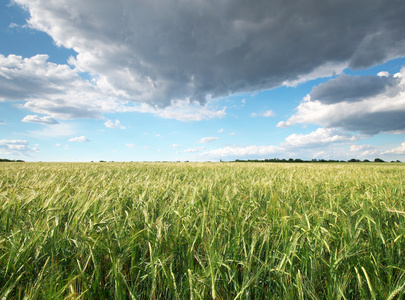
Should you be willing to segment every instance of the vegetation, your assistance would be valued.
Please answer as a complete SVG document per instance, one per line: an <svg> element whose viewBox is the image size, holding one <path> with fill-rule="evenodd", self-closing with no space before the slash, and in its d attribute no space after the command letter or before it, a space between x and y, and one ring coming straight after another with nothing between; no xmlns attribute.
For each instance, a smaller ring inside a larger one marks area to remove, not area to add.
<svg viewBox="0 0 405 300"><path fill-rule="evenodd" d="M25 162L22 160L16 160L4 159L0 158L0 162Z"/></svg>
<svg viewBox="0 0 405 300"><path fill-rule="evenodd" d="M403 299L405 287L405 166L401 164L373 163L322 164L220 163L26 163L22 164L4 163L0 170L0 299L9 299L257 299Z"/></svg>
<svg viewBox="0 0 405 300"><path fill-rule="evenodd" d="M347 161L343 160L339 160L331 159L327 160L323 159L319 159L306 160L289 158L288 160L286 159L272 158L274 159L261 159L263 160L255 159L243 160L237 159L233 162L261 162L261 163L265 162L269 162L274 163L274 162L279 163L279 162L284 163L310 163L308 162L315 163L323 163L352 162L370 162L367 158L362 161L361 160L352 158ZM383 162L385 161L379 158L375 158L374 162ZM393 162L402 162L398 160L394 161L390 161Z"/></svg>

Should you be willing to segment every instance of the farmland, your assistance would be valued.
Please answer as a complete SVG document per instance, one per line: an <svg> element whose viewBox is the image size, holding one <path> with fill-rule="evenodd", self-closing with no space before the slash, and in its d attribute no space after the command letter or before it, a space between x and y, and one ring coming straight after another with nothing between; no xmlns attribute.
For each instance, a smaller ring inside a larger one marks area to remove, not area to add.
<svg viewBox="0 0 405 300"><path fill-rule="evenodd" d="M405 290L405 165L393 163L332 164L196 163L3 163L0 167L0 298L31 299L244 299L403 299Z"/></svg>

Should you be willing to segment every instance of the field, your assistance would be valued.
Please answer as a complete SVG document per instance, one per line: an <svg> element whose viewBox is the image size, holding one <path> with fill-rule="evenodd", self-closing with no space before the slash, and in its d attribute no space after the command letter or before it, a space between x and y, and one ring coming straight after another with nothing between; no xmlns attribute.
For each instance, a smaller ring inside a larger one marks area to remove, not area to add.
<svg viewBox="0 0 405 300"><path fill-rule="evenodd" d="M1 163L0 168L0 299L314 299L405 299L405 164L384 163L292 164L232 163Z"/></svg>

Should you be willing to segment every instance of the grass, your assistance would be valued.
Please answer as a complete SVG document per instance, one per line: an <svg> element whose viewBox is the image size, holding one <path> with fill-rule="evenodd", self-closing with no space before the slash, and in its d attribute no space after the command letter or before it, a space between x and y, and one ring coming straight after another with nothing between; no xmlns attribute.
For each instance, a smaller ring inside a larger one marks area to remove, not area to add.
<svg viewBox="0 0 405 300"><path fill-rule="evenodd" d="M187 163L26 163L22 164L2 163L0 171L0 299L275 299L404 299L405 288L405 164L289 164Z"/></svg>

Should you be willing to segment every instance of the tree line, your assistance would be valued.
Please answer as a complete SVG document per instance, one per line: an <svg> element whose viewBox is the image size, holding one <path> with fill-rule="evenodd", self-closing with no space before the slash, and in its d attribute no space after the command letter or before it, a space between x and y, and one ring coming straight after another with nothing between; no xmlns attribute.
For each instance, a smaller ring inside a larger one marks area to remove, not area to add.
<svg viewBox="0 0 405 300"><path fill-rule="evenodd" d="M24 160L13 160L0 158L0 162L24 162Z"/></svg>
<svg viewBox="0 0 405 300"><path fill-rule="evenodd" d="M332 163L361 162L372 162L371 160L365 159L362 161L358 159L353 158L346 161L347 160L335 160L331 159L327 160L323 159L314 159L310 160L296 159L291 158L287 159L271 158L273 159L253 159L243 160L237 159L232 162L270 162L275 163L273 162L288 163L309 163L307 162L314 163L325 163L327 162ZM375 158L373 162L386 162L384 160L379 158ZM394 161L390 161L393 162L402 162L398 160Z"/></svg>

